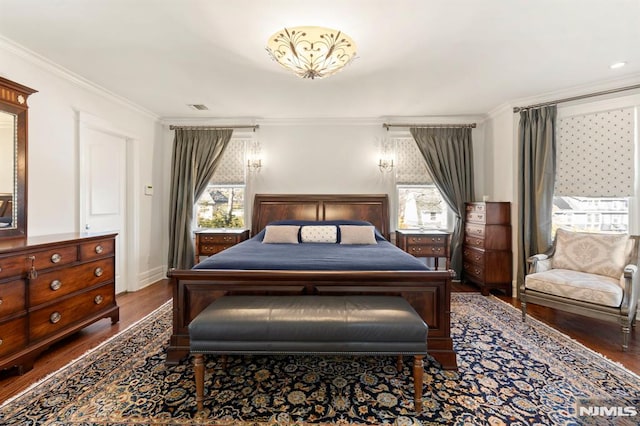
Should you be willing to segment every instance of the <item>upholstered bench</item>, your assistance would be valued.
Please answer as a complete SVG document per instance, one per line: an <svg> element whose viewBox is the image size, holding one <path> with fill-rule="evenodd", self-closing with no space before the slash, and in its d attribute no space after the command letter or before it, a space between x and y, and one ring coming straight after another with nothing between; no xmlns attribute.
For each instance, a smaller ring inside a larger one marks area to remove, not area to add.
<svg viewBox="0 0 640 426"><path fill-rule="evenodd" d="M190 351L194 356L197 409L203 410L204 392L204 354L226 355L231 354L308 354L398 355L398 370L402 365L402 355L413 355L414 404L416 412L421 412L422 406L423 357L427 354L427 325L406 300L400 297L388 296L327 296L306 295L302 296L226 296L219 298L201 312L189 325L190 341Z"/></svg>

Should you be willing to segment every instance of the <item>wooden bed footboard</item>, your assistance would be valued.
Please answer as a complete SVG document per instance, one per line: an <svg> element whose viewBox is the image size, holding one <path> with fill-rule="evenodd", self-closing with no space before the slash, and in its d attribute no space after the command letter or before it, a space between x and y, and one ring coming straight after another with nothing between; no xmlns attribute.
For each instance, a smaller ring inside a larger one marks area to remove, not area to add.
<svg viewBox="0 0 640 426"><path fill-rule="evenodd" d="M428 338L428 353L446 369L457 369L457 363L450 333L450 311L451 271L337 271L211 270L170 270L169 275L173 288L173 331L169 344L166 361L169 364L176 364L189 353L189 338L188 325L202 310L219 297L226 295L289 295L304 294L327 295L398 295L404 297L422 317L429 327Z"/></svg>

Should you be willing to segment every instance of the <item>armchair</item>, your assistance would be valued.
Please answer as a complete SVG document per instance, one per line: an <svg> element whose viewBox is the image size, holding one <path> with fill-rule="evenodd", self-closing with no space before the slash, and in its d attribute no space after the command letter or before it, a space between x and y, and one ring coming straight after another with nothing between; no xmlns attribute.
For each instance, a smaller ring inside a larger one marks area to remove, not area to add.
<svg viewBox="0 0 640 426"><path fill-rule="evenodd" d="M520 290L522 317L525 322L527 303L533 303L589 317L618 322L622 331L622 350L627 351L631 326L635 327L636 315L640 293L639 252L640 236L632 236L616 234L599 234L574 232L558 229L552 249L548 253L534 255L528 259L529 271Z"/></svg>

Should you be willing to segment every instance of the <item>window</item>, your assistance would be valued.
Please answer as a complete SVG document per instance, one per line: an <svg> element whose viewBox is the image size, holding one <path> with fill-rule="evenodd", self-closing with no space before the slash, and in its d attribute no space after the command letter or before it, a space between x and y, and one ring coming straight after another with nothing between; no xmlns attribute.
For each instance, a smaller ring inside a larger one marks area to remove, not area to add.
<svg viewBox="0 0 640 426"><path fill-rule="evenodd" d="M555 231L559 228L567 229L584 232L610 232L628 233L629 229L629 198L604 198L556 196L554 200L552 222L552 235L555 235Z"/></svg>
<svg viewBox="0 0 640 426"><path fill-rule="evenodd" d="M447 229L448 208L439 191L436 187L426 167L422 156L413 138L394 138L397 162L396 178L397 200L397 229Z"/></svg>
<svg viewBox="0 0 640 426"><path fill-rule="evenodd" d="M196 222L197 228L244 228L245 224L244 216L245 196L245 186L226 186L214 184L209 184L207 188L197 203L197 218Z"/></svg>
<svg viewBox="0 0 640 426"><path fill-rule="evenodd" d="M433 185L397 185L398 199L398 229L447 229L447 221L448 209L438 189Z"/></svg>
<svg viewBox="0 0 640 426"><path fill-rule="evenodd" d="M239 139L231 139L209 184L196 203L196 217L194 222L197 229L208 228L245 228L245 202L246 176L245 155L247 147L251 140Z"/></svg>

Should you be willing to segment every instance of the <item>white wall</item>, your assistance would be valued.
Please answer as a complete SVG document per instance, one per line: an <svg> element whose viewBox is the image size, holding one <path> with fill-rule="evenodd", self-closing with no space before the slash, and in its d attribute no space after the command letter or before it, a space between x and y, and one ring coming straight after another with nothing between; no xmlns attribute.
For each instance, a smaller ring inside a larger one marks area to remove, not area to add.
<svg viewBox="0 0 640 426"><path fill-rule="evenodd" d="M28 236L35 236L80 231L78 192L78 131L77 112L84 112L100 118L134 139L137 159L128 182L132 206L137 213L128 230L135 238L135 252L128 257L126 268L129 272L127 286L128 290L135 290L164 276L164 254L158 242L167 233L161 216L157 213L164 209L160 197L144 197L141 184L161 183L162 170L156 168L164 156L161 129L156 117L27 51L0 39L0 59L2 76L39 91L29 97L28 200Z"/></svg>

